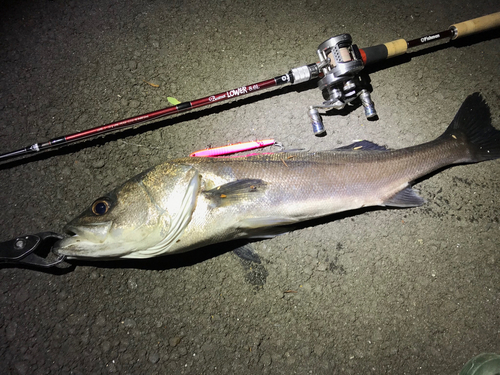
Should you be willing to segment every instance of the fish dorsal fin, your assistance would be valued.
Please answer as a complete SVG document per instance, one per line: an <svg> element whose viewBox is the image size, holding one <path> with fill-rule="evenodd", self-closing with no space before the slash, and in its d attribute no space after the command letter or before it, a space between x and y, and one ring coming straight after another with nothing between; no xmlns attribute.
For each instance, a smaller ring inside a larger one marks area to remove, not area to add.
<svg viewBox="0 0 500 375"><path fill-rule="evenodd" d="M204 194L212 203L212 207L223 207L232 204L236 204L242 201L255 198L264 192L267 184L262 179L241 179L224 184L204 192Z"/></svg>
<svg viewBox="0 0 500 375"><path fill-rule="evenodd" d="M384 206L403 207L415 207L420 206L425 203L425 200L417 194L415 190L413 190L411 186L407 186L407 187L400 191L390 198L384 202Z"/></svg>
<svg viewBox="0 0 500 375"><path fill-rule="evenodd" d="M343 151L347 150L362 151L388 151L388 148L386 146L382 146L370 141L364 140L360 140L362 141L357 141L349 145L344 146L334 149L335 151L339 150Z"/></svg>

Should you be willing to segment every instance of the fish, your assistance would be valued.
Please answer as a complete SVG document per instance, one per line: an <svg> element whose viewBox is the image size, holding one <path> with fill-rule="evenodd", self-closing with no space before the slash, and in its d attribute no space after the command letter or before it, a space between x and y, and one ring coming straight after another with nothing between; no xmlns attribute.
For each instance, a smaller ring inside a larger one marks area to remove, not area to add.
<svg viewBox="0 0 500 375"><path fill-rule="evenodd" d="M223 242L272 236L295 224L340 212L372 206L417 207L425 202L412 187L415 180L451 165L480 162L500 158L500 131L492 127L490 110L480 93L474 93L466 98L446 131L436 139L416 146L393 150L368 141L359 141L347 146L331 150L314 152L300 151L260 154L244 157L188 157L168 161L144 171L93 202L86 210L64 227L66 237L55 244L53 251L70 259L139 259L183 252Z"/></svg>

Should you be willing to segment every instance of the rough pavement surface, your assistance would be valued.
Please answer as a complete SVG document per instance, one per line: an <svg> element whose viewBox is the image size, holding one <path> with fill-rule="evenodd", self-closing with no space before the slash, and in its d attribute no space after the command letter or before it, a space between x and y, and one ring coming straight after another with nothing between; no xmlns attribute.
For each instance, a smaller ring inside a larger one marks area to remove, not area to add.
<svg viewBox="0 0 500 375"><path fill-rule="evenodd" d="M412 209L371 209L319 221L295 231L254 245L263 261L259 268L239 261L228 245L197 251L182 257L165 257L151 261L99 263L75 262L76 268L59 274L12 267L0 268L0 374L258 374L457 374L467 360L482 352L500 352L500 197L500 161L449 168L416 184L427 205ZM410 39L447 29L451 24L499 11L497 0L449 1L251 1L19 1L6 1L1 10L0 59L0 153L168 106L167 96L188 101L271 78L317 60L316 47L331 36L349 32L361 48L401 38ZM361 107L322 117L329 135L320 139L313 136L306 108L324 101L314 83L277 89L81 143L0 167L0 241L46 230L61 232L63 226L96 198L146 168L205 147L272 137L291 149L325 150L365 139L397 149L433 139L442 133L467 95L479 90L491 106L494 126L500 127L500 35L499 31L411 52L406 57L390 60L369 72L379 121L366 121Z"/></svg>

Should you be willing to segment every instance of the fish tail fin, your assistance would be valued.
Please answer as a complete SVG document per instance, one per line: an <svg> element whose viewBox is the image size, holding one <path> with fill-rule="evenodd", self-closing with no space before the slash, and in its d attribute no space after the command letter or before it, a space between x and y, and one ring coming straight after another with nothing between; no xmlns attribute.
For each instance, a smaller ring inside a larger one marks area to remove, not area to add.
<svg viewBox="0 0 500 375"><path fill-rule="evenodd" d="M491 121L491 116L489 107L481 95L482 94L476 92L466 98L450 125L440 138L447 138L452 137L458 141L465 143L469 154L465 160L459 162L478 162L500 158L500 131L493 127Z"/></svg>

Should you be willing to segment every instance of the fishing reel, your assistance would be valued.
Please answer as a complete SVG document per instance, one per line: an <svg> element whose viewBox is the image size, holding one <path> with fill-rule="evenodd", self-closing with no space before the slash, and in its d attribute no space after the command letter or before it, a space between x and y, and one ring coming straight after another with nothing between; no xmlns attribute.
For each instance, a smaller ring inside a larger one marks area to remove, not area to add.
<svg viewBox="0 0 500 375"><path fill-rule="evenodd" d="M320 60L318 67L324 76L318 81L318 88L322 91L325 101L320 105L310 106L308 114L311 119L314 133L317 136L324 135L325 129L318 109L322 109L327 110L332 109L341 110L347 105L350 105L358 96L364 108L365 115L368 119L373 118L377 115L375 108L366 84L359 74L364 66L360 51L357 46L352 44L352 37L348 34L341 34L327 40L320 44L317 51Z"/></svg>

